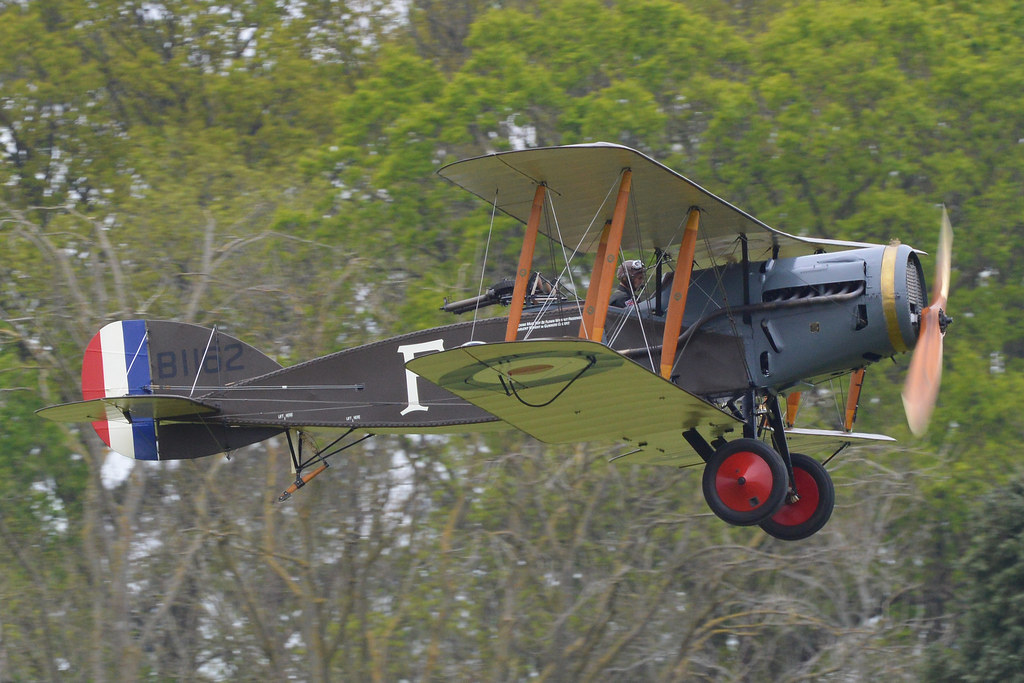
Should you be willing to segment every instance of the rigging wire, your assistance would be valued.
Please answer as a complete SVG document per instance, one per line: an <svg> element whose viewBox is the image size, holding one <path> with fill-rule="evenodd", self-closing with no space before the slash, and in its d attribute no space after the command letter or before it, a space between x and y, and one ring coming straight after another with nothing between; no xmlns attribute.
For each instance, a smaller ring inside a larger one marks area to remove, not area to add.
<svg viewBox="0 0 1024 683"><path fill-rule="evenodd" d="M701 233L710 262L710 267L715 277L715 288L721 293L723 305L715 310L730 309L728 294L724 285L724 268L717 263L707 232L702 230ZM701 287L700 291L705 294L706 300L705 308L701 312L701 316L706 315L707 308L717 304L712 294ZM685 341L682 348L678 352L678 358L682 357L694 335L690 335ZM733 331L738 335L733 314L729 313L729 317L733 324ZM690 287L693 283L693 278L691 274ZM676 264L677 272L681 264ZM749 378L749 366L747 370Z"/></svg>
<svg viewBox="0 0 1024 683"><path fill-rule="evenodd" d="M832 389L833 400L836 411L836 416L839 425L845 426L845 413L844 408L846 401L846 390L843 384L842 377L836 379L834 378L829 381ZM835 388L836 384L838 384L838 393ZM839 402L841 398L842 403Z"/></svg>
<svg viewBox="0 0 1024 683"><path fill-rule="evenodd" d="M626 315L621 316L619 320L609 335L609 346L612 346L625 327L631 317L635 315L644 345L648 350L648 360L653 371L655 367L646 332L640 312L639 302L636 296L640 293L634 290L632 279L627 271L626 278L631 300L635 302L633 306L626 306ZM644 249L635 194L631 192L629 196L630 205L639 253L643 255ZM619 247L619 258L621 262L625 262L625 252ZM640 291L645 291L650 281L649 276Z"/></svg>
<svg viewBox="0 0 1024 683"><path fill-rule="evenodd" d="M609 339L608 346L613 346L615 342L624 330L631 318L635 316L644 346L647 350L647 356L652 369L656 367L653 360L653 355L651 352L651 344L648 339L644 320L641 316L641 302L636 301L636 296L638 292L634 292L631 279L628 284L631 298L636 303L626 306L624 315L619 316L618 320L609 332ZM646 290L650 279L648 279L639 291L641 293Z"/></svg>
<svg viewBox="0 0 1024 683"><path fill-rule="evenodd" d="M126 370L126 375L130 375L136 361L140 356L142 348L147 345L148 337L148 328L147 328L135 351L129 364Z"/></svg>
<svg viewBox="0 0 1024 683"><path fill-rule="evenodd" d="M477 301L479 301L483 292L484 280L492 235L496 212L499 189L496 188L493 202L492 203L492 209L482 263L478 289ZM470 341L475 341L475 330L480 306L477 304L473 310L473 318L470 336Z"/></svg>
<svg viewBox="0 0 1024 683"><path fill-rule="evenodd" d="M557 218L551 193L544 193L548 198L551 214L551 221L554 226L558 242L562 249L565 266L560 272L556 280L557 284L567 273L575 295L576 291L575 282L572 275L571 262L580 252L581 247L586 240L606 204L617 186L617 182L613 181L604 198L587 227L570 254L566 254L566 247ZM550 304L550 299L531 323L523 339L528 339ZM582 319L584 318L582 308L583 303L577 293L575 300L577 311ZM589 246L593 245L593 237Z"/></svg>
<svg viewBox="0 0 1024 683"><path fill-rule="evenodd" d="M579 311L578 297L576 297L576 289L571 270L568 265L570 257L566 256L564 252L565 248L563 243L551 193L546 191L545 196L546 202L545 211L550 217L548 223L554 225L556 234L563 251L563 257L566 261L566 266L555 279L553 293L556 292L563 275L567 272L574 297L577 302L577 307ZM556 296L548 296L531 322L524 336L524 340L528 339L545 314L553 305L556 300ZM554 240L549 235L549 250L553 271L555 266Z"/></svg>
<svg viewBox="0 0 1024 683"><path fill-rule="evenodd" d="M189 398L194 394L202 369L206 362L207 355L209 351L213 339L216 333L216 326L213 326L201 361L196 370L196 376L189 394ZM218 368L219 370L219 363Z"/></svg>

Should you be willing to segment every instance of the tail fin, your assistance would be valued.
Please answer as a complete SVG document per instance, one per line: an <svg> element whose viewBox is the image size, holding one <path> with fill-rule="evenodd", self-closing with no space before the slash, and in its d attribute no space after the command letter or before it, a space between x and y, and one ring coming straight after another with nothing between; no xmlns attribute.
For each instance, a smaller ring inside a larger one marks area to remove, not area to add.
<svg viewBox="0 0 1024 683"><path fill-rule="evenodd" d="M253 347L216 330L179 322L129 320L109 323L95 335L86 348L82 372L83 400L88 401L139 396L177 396L193 399L210 390L279 369L281 365ZM210 410L198 410L191 414L162 418L151 410L148 415L130 415L126 409L112 401L105 401L106 417L92 423L103 442L122 455L143 460L185 459L209 455L263 440L281 431L268 428L238 428L203 420L200 416Z"/></svg>

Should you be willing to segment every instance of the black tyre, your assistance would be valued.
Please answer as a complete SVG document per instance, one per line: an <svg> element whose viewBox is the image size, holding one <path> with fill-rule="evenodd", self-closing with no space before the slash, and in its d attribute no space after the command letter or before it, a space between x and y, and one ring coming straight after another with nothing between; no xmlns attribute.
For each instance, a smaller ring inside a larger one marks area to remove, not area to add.
<svg viewBox="0 0 1024 683"><path fill-rule="evenodd" d="M761 528L771 536L784 540L799 540L809 537L821 529L828 521L833 511L835 500L834 486L830 476L823 466L815 459L799 453L793 453L794 484L798 499L794 502L785 501L782 507L773 515L760 524Z"/></svg>
<svg viewBox="0 0 1024 683"><path fill-rule="evenodd" d="M784 461L777 451L761 441L743 438L732 441L719 448L705 465L702 483L704 496L710 508L718 517L731 524L741 526L754 525L766 520L777 512L784 502L788 487L788 478Z"/></svg>

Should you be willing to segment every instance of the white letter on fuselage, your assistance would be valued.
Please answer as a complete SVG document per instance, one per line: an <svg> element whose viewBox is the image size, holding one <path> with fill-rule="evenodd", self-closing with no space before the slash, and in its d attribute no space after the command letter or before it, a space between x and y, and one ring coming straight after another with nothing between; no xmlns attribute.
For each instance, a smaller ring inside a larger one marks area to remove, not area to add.
<svg viewBox="0 0 1024 683"><path fill-rule="evenodd" d="M406 369L407 390L408 406L400 412L402 416L415 411L427 411L428 407L419 404L418 385L418 375ZM397 350L403 357L405 362L412 360L417 354L432 351L444 351L443 340L439 339L432 341L407 345L399 346Z"/></svg>

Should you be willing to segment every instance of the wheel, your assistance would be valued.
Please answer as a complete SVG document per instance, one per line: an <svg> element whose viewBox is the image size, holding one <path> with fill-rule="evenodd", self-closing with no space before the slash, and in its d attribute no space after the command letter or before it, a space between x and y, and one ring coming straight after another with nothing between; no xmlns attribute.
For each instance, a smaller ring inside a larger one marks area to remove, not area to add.
<svg viewBox="0 0 1024 683"><path fill-rule="evenodd" d="M730 524L744 526L758 524L777 512L784 502L788 487L788 478L784 461L777 451L761 441L744 438L729 442L718 449L706 463L702 481L704 496L711 510L719 517Z"/></svg>
<svg viewBox="0 0 1024 683"><path fill-rule="evenodd" d="M774 515L760 524L761 528L770 535L783 540L801 540L814 534L827 523L834 507L835 498L834 487L830 476L823 466L815 459L799 453L792 453L794 476L794 484L799 499L794 502L786 502Z"/></svg>

